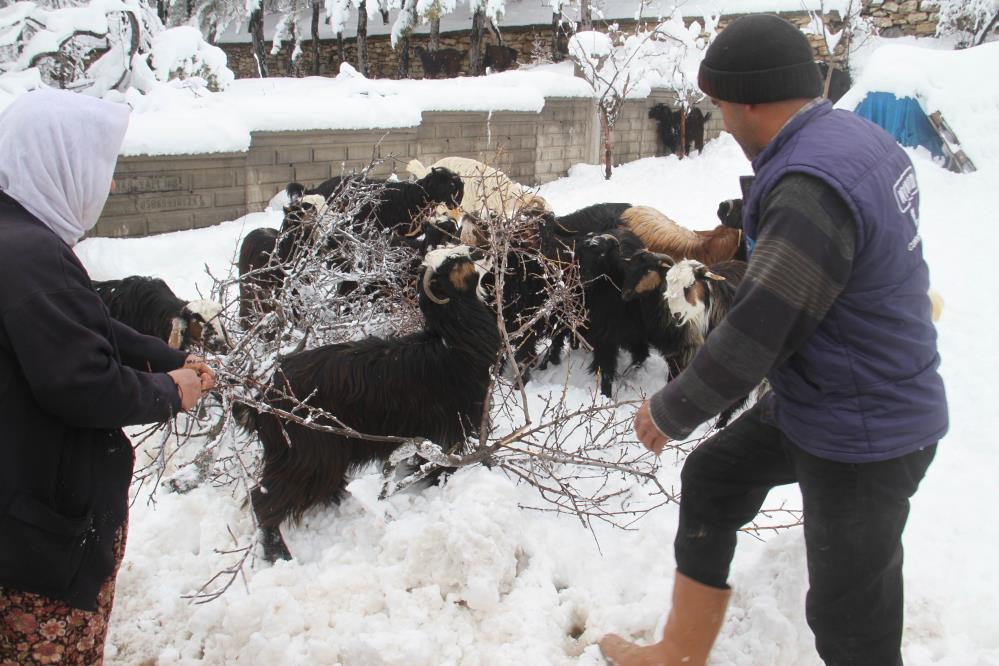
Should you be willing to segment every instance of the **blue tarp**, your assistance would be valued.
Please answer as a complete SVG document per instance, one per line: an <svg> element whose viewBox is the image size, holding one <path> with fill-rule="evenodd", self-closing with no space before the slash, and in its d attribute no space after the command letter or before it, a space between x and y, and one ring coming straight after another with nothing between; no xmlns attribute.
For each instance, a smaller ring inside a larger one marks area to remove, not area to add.
<svg viewBox="0 0 999 666"><path fill-rule="evenodd" d="M896 98L894 94L882 92L870 92L855 109L855 113L876 123L890 133L900 145L912 147L924 145L934 156L943 157L942 141L918 102L910 97Z"/></svg>

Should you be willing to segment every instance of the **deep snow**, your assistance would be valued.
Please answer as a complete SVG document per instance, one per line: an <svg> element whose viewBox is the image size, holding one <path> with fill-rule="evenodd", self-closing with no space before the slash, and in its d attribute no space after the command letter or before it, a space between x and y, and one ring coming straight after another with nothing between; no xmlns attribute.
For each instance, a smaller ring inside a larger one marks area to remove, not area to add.
<svg viewBox="0 0 999 666"><path fill-rule="evenodd" d="M302 527L283 530L296 561L254 568L221 599L198 607L180 597L198 588L228 560L213 551L233 546L227 527L242 539L251 528L237 496L205 486L184 495L159 493L155 507L139 501L133 510L126 559L121 572L107 653L109 664L278 664L601 664L594 642L610 630L649 640L665 618L671 584L676 506L661 507L629 532L598 527L595 538L574 519L520 509L519 504L538 505L536 493L495 471L474 468L457 473L446 486L376 502L377 476L361 476L341 508L312 512ZM978 152L978 172L960 176L940 169L923 150L911 150L922 193L921 227L933 285L947 301L937 329L953 424L914 502L906 536L906 620L903 653L908 666L999 664L999 640L993 626L999 611L994 551L999 542L999 525L989 518L999 467L991 418L999 360L990 333L999 323L999 310L988 270L999 239L999 218L994 203L999 167L991 150ZM733 601L711 660L712 665L818 665L803 613L806 578L802 533L796 528L758 538L742 535L732 571ZM737 177L750 171L748 162L727 134L690 159L650 158L620 166L607 182L599 165L576 165L569 176L540 189L559 213L600 201L625 201L653 206L696 229L713 226L717 201L738 195ZM192 297L209 285L203 265L220 275L229 270L239 238L252 227L279 224L278 214L261 212L212 228L131 240L89 239L77 249L95 280L136 273L161 275L183 296ZM946 115L958 132L979 137L999 126L999 103L955 105ZM643 369L625 374L616 397L624 400L659 388L664 365L655 357ZM981 75L990 52L982 50L982 62L948 65L945 84L960 87ZM570 399L583 399L595 386L583 370L585 354L571 354ZM560 390L566 366L537 373L528 388L533 395ZM679 461L666 455L660 476L665 485L678 487ZM800 502L795 487L773 492L765 506Z"/></svg>

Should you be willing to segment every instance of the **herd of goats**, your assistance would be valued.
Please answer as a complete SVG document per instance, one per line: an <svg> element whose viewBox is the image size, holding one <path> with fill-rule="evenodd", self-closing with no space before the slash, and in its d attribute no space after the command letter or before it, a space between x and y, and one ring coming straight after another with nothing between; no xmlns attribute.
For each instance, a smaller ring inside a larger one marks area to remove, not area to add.
<svg viewBox="0 0 999 666"><path fill-rule="evenodd" d="M418 294L423 329L404 335L366 338L296 350L279 358L255 405L243 405L237 421L258 435L264 449L259 482L250 497L266 560L291 559L278 527L287 518L298 520L309 507L338 502L344 494L349 472L372 461L386 460L399 445L399 437L426 438L446 452L461 451L470 433L480 433L496 367L515 366L519 381L526 382L531 369L559 363L565 343L591 350L590 372L598 376L601 394L611 397L621 348L639 365L655 350L665 359L671 377L681 372L726 313L746 269L740 199L721 202L718 213L721 224L709 231L688 230L652 207L617 203L594 204L566 215L555 215L541 196L479 161L452 156L427 167L414 160L407 167L413 179L375 183L374 195L351 207L343 202L363 176L336 177L313 188L289 183L281 228L259 228L244 236L239 249L239 328L251 332L278 307L292 267L306 255L340 271L351 261L330 229L338 224L376 230L410 255L408 278ZM162 337L175 347L227 352L232 342L222 323L223 306L209 301L184 302L157 278L137 276L95 284L113 316L142 332ZM580 318L569 324L550 309L551 282L574 275ZM284 417L304 405L334 416L292 420ZM340 291L372 289L343 279Z"/></svg>

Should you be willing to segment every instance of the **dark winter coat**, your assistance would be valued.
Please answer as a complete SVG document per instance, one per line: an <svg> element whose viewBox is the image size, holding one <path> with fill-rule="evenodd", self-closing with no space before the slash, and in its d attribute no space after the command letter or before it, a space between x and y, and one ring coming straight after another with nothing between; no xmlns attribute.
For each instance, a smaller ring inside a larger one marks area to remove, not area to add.
<svg viewBox="0 0 999 666"><path fill-rule="evenodd" d="M167 420L181 408L175 383L164 372L181 367L187 354L169 348L159 339L139 334L112 318L91 285L89 277L70 247L16 202L0 192L0 429L0 585L59 599L74 607L92 611L99 588L113 571L113 537L126 515L134 452L120 427Z"/></svg>
<svg viewBox="0 0 999 666"><path fill-rule="evenodd" d="M793 118L752 162L756 176L744 205L744 230L751 248L756 235L760 207L776 184L789 173L802 173L823 180L849 207L856 225L856 246L851 277L813 335L791 358L768 375L774 394L778 426L798 445L817 456L843 462L868 462L899 457L937 442L948 429L948 412L943 382L937 370L939 359L927 290L929 283L918 230L919 193L912 165L906 154L884 130L848 111L833 110L828 101Z"/></svg>

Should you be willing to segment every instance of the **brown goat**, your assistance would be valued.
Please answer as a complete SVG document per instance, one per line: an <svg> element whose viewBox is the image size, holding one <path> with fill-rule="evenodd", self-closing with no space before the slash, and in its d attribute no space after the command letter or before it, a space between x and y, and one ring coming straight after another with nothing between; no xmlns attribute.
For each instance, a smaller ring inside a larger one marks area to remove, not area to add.
<svg viewBox="0 0 999 666"><path fill-rule="evenodd" d="M695 231L685 228L652 207L644 206L634 206L622 212L620 218L622 224L640 238L646 248L654 252L670 255L676 262L683 259L694 259L708 265L730 260L738 254L742 243L742 231L720 225L709 231Z"/></svg>

